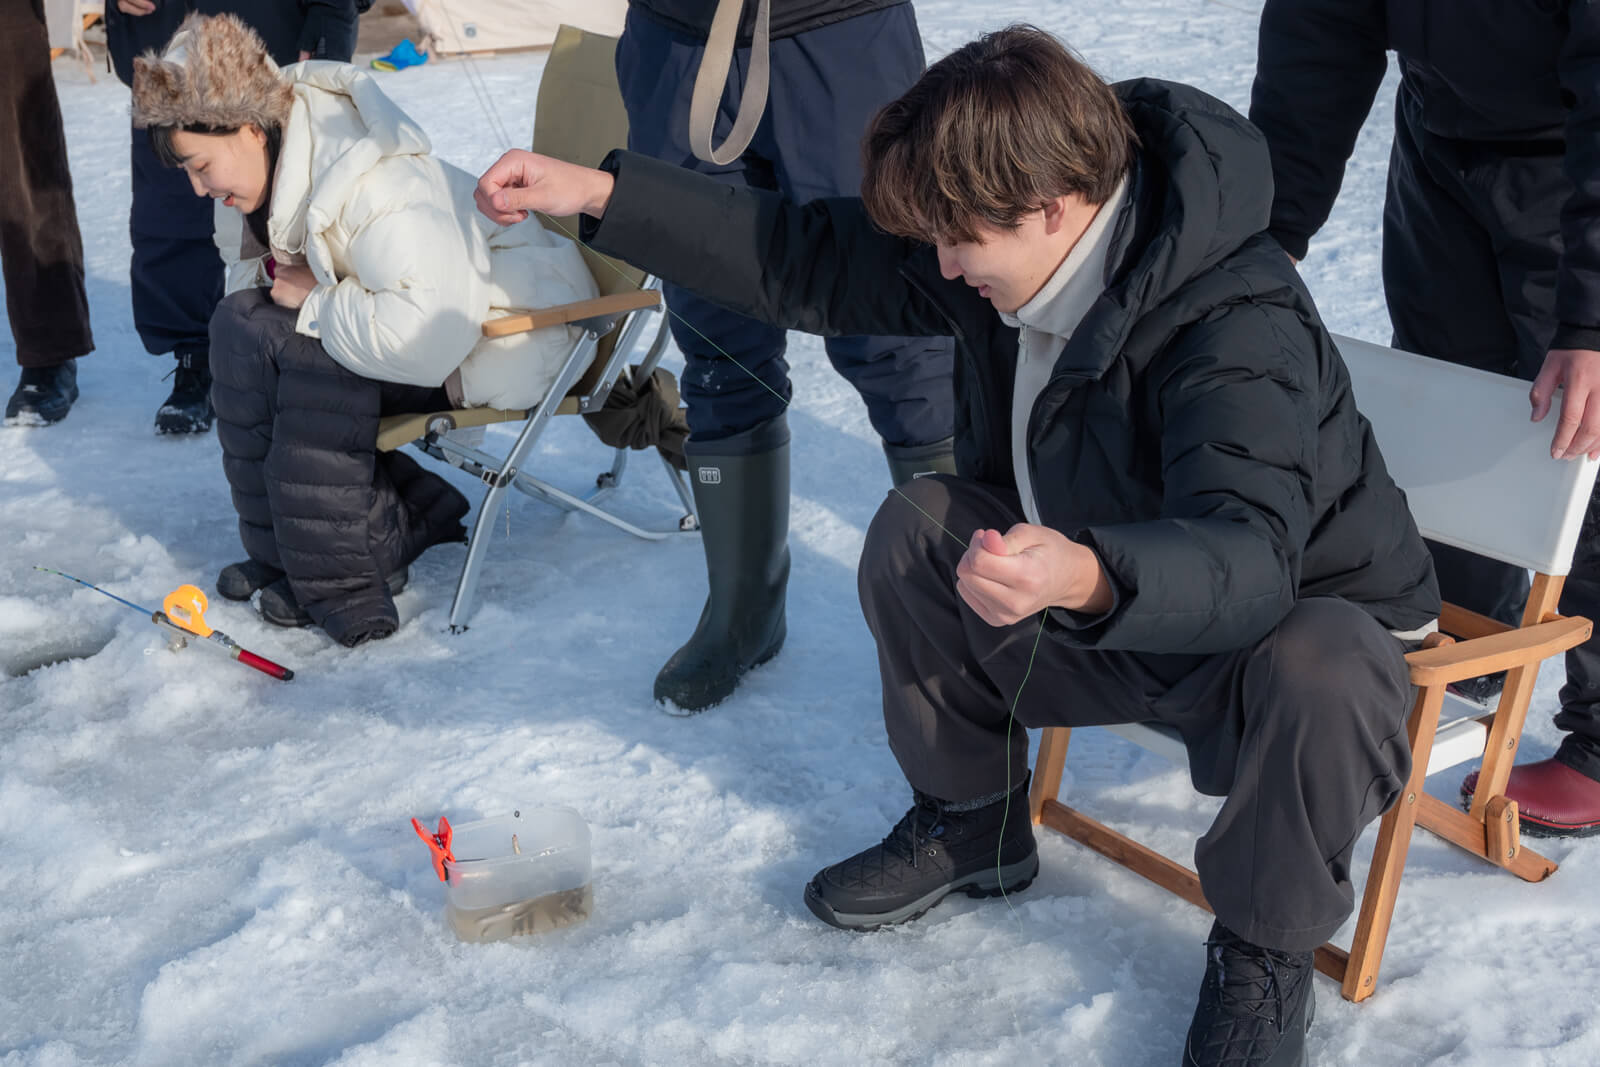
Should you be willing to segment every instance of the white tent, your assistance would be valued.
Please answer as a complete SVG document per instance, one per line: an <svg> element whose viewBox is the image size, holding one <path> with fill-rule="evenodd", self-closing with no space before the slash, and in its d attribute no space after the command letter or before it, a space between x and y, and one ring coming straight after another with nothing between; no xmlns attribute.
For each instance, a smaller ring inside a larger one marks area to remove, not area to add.
<svg viewBox="0 0 1600 1067"><path fill-rule="evenodd" d="M464 53L547 46L553 42L557 28L563 24L610 35L620 35L627 7L626 0L405 0L418 19L427 52L439 54Z"/></svg>
<svg viewBox="0 0 1600 1067"><path fill-rule="evenodd" d="M88 69L90 62L90 56L84 41L85 23L93 16L103 16L104 0L45 0L44 6L49 44L52 50L69 51L75 53Z"/></svg>

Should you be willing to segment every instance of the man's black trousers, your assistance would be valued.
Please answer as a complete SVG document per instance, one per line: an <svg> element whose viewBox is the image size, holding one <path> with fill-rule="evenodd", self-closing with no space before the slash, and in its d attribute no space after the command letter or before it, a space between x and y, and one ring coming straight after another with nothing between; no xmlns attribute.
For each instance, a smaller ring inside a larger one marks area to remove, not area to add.
<svg viewBox="0 0 1600 1067"><path fill-rule="evenodd" d="M1398 101L1384 220L1383 276L1396 347L1530 381L1537 376L1555 331L1556 284L1561 253L1560 212L1573 186L1564 172L1561 143L1495 144L1449 141L1422 129L1417 101L1402 83ZM1527 571L1430 541L1443 599L1510 623L1518 623L1528 589ZM1600 638L1593 638L1566 655L1566 676L1555 724L1569 732L1557 753L1558 759L1591 777L1600 780ZM1600 494L1592 496L1559 607L1561 614L1600 618ZM1544 422L1553 437L1558 410ZM1487 511L1499 506L1498 500L1477 501Z"/></svg>
<svg viewBox="0 0 1600 1067"><path fill-rule="evenodd" d="M913 788L941 799L960 802L1017 786L1025 779L1028 744L1024 728L1156 721L1178 729L1189 748L1191 780L1202 793L1227 797L1213 825L1195 846L1196 867L1207 899L1225 926L1254 943L1287 951L1310 950L1333 934L1353 909L1350 857L1361 830L1390 806L1409 777L1410 755L1404 728L1411 694L1402 644L1360 608L1334 597L1301 600L1277 628L1252 647L1221 654L1156 654L1076 649L1040 632L1038 619L993 628L966 606L955 589L955 569L964 549L954 535L1024 521L1015 492L948 476L922 477L888 496L868 531L859 570L860 601L878 646L888 742Z"/></svg>

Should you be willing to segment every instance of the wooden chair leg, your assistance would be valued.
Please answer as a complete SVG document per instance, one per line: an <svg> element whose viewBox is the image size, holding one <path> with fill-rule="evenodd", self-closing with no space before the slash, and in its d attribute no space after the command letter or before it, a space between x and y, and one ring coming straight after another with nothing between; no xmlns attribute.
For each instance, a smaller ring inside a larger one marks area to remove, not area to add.
<svg viewBox="0 0 1600 1067"><path fill-rule="evenodd" d="M1036 825L1041 821L1044 804L1057 798L1064 767L1064 762L1071 731L1064 727L1051 727L1042 729L1030 792L1030 809L1032 820Z"/></svg>
<svg viewBox="0 0 1600 1067"><path fill-rule="evenodd" d="M1379 833L1342 982L1342 994L1349 1001L1361 1001L1374 992L1420 802L1426 798L1424 787L1434 738L1444 694L1444 686L1431 686L1419 692L1408 726L1413 769L1401 797L1380 822Z"/></svg>
<svg viewBox="0 0 1600 1067"><path fill-rule="evenodd" d="M1534 663L1508 670L1500 700L1490 725L1477 787L1470 808L1470 816L1482 824L1486 818L1485 809L1490 801L1504 793L1520 740L1540 664ZM1523 626L1539 622L1556 613L1565 578L1538 573L1534 578L1523 616ZM1491 862L1500 862L1491 855Z"/></svg>
<svg viewBox="0 0 1600 1067"><path fill-rule="evenodd" d="M1486 859L1490 859L1489 831L1485 822L1474 819L1468 814L1432 796L1419 797L1417 820L1419 825L1440 837ZM1540 882L1559 869L1555 862L1519 843L1514 850L1496 848L1495 854L1506 860L1498 864L1527 882ZM1497 840L1510 839L1510 828L1497 827L1495 833ZM1502 820L1506 811L1493 805L1489 810L1496 810ZM1513 854L1503 856L1508 850Z"/></svg>

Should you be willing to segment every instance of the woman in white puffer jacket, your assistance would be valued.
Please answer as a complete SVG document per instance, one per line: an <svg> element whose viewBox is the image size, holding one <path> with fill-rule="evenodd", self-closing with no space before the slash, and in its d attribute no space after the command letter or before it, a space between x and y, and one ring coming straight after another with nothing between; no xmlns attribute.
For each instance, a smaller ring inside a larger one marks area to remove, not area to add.
<svg viewBox="0 0 1600 1067"><path fill-rule="evenodd" d="M447 484L399 455L374 456L378 415L460 405L526 409L543 399L573 338L565 325L491 340L482 335L483 321L522 309L568 303L597 295L576 245L531 221L503 228L487 221L473 206L474 177L431 156L427 137L362 70L316 60L278 69L253 31L230 15L188 18L161 55L149 54L134 63L134 125L148 129L158 156L188 172L196 193L217 199L218 244L228 265L228 296L212 321L213 402L248 561L225 568L217 581L222 595L243 600L260 588L263 616L290 626L315 621L348 645L394 630L393 598L412 558L433 542L458 538L466 501Z"/></svg>

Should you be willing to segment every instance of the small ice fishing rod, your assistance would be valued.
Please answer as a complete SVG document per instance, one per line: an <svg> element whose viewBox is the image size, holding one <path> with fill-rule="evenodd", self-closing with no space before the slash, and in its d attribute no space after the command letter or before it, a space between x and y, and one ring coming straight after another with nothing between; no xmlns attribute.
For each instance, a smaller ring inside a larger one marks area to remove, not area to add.
<svg viewBox="0 0 1600 1067"><path fill-rule="evenodd" d="M97 592L145 615L155 624L171 632L181 643L192 637L204 639L206 643L221 650L231 658L277 679L287 681L294 677L293 671L245 649L226 634L208 626L203 617L208 604L205 594L198 587L186 584L168 594L163 603L163 610L151 611L91 583L61 571L35 565L34 569L60 576Z"/></svg>

